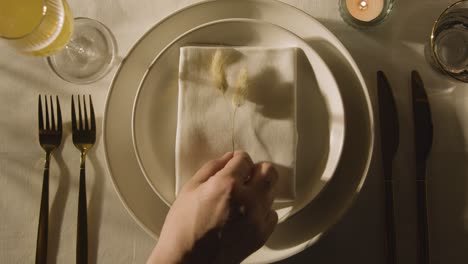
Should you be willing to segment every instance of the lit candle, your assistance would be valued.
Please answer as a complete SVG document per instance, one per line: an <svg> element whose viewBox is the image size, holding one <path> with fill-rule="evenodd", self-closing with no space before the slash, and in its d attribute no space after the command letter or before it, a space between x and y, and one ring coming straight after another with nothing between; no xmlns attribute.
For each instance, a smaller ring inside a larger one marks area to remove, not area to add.
<svg viewBox="0 0 468 264"><path fill-rule="evenodd" d="M368 22L373 20L379 16L382 12L384 8L384 0L346 0L346 7L350 15L356 19L361 21Z"/></svg>

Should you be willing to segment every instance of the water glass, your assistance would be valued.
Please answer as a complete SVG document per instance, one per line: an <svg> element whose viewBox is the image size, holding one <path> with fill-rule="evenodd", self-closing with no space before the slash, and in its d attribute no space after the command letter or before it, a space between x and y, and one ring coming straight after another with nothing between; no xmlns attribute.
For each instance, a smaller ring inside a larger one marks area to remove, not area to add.
<svg viewBox="0 0 468 264"><path fill-rule="evenodd" d="M439 17L434 24L431 35L430 42L426 51L426 57L431 64L432 65L444 73L460 81L468 82L468 0L464 0L455 3L448 7Z"/></svg>

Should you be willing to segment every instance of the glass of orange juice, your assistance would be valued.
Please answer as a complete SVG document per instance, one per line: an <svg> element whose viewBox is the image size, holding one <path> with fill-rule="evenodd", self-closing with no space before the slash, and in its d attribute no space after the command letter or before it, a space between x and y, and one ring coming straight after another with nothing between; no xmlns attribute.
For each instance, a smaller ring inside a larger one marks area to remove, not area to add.
<svg viewBox="0 0 468 264"><path fill-rule="evenodd" d="M98 21L87 18L78 18L74 19L66 0L7 0L0 3L0 38L5 40L19 52L27 55L47 57L48 63L54 72L64 80L81 84L93 82L103 77L114 66L117 49L116 42L110 30Z"/></svg>

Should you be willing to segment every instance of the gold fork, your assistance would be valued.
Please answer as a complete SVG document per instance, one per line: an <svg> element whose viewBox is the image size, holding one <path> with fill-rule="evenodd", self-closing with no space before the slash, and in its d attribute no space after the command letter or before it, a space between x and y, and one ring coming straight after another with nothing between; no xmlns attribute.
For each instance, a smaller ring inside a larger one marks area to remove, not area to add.
<svg viewBox="0 0 468 264"><path fill-rule="evenodd" d="M77 240L76 251L76 264L82 264L87 263L88 259L87 215L86 183L85 163L86 157L89 150L91 149L95 142L96 134L96 129L95 118L91 95L89 95L89 107L90 117L88 121L88 113L85 96L83 94L83 108L79 95L78 98L78 120L76 117L75 105L73 95L71 102L72 124L73 142L76 147L81 152L80 163L80 176L79 187L78 210Z"/></svg>
<svg viewBox="0 0 468 264"><path fill-rule="evenodd" d="M43 180L38 228L35 264L45 264L47 260L48 223L49 205L49 172L50 158L52 151L60 146L62 138L62 122L60 105L58 97L56 95L56 115L57 123L56 125L52 96L49 97L50 101L50 116L49 113L49 108L47 98L47 96L44 96L45 106L45 116L43 110L41 95L39 95L38 104L39 143L46 153L43 175Z"/></svg>

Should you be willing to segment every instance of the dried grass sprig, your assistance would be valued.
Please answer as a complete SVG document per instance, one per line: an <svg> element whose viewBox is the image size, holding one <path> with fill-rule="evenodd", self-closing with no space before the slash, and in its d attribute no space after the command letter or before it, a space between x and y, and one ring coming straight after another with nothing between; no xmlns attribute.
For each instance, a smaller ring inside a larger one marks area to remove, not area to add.
<svg viewBox="0 0 468 264"><path fill-rule="evenodd" d="M231 119L231 133L232 151L236 150L235 149L235 123L236 115L238 108L244 104L246 100L248 89L248 79L247 68L243 67L239 71L235 85L231 100L233 108ZM230 103L227 101L226 94L228 89L228 85L225 72L226 62L226 56L221 49L217 49L214 54L211 63L210 67L210 71L213 82L214 87L221 92L228 105Z"/></svg>
<svg viewBox="0 0 468 264"><path fill-rule="evenodd" d="M226 58L222 51L223 50L217 49L214 55L212 60L210 69L213 82L214 86L224 95L226 92L228 88L227 82L225 74L225 66Z"/></svg>
<svg viewBox="0 0 468 264"><path fill-rule="evenodd" d="M248 78L247 69L248 68L244 67L240 69L240 70L237 77L236 84L234 89L234 93L232 97L232 103L234 107L234 108L232 116L232 151L236 150L235 149L235 125L236 115L238 108L242 106L245 103L248 91Z"/></svg>
<svg viewBox="0 0 468 264"><path fill-rule="evenodd" d="M248 88L248 80L247 69L244 67L240 69L236 82L236 85L232 99L232 102L235 107L239 107L244 104L247 96Z"/></svg>

